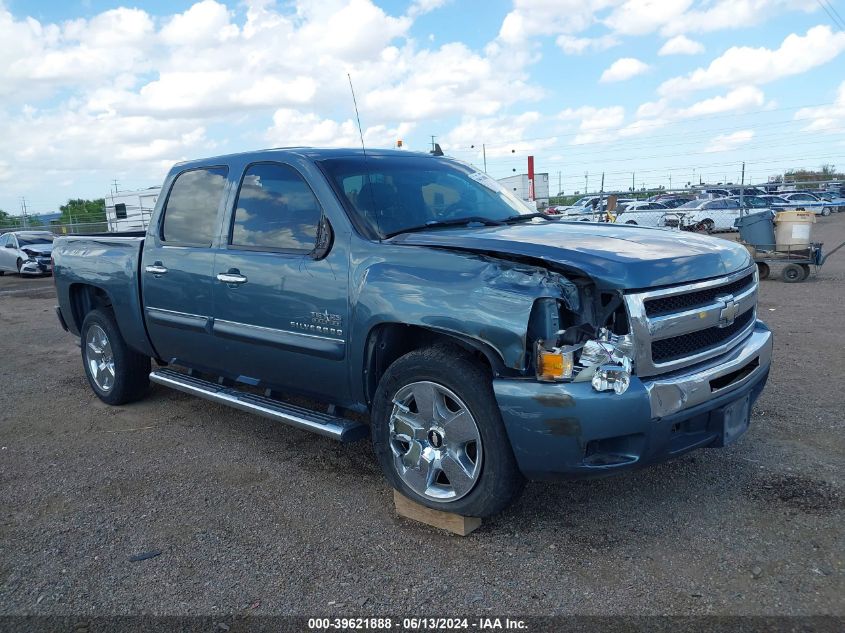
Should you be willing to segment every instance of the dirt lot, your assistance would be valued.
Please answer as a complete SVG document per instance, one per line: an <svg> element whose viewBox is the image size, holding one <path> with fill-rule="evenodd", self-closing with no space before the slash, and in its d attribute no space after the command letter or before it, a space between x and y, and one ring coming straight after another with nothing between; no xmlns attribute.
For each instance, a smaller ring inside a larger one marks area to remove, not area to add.
<svg viewBox="0 0 845 633"><path fill-rule="evenodd" d="M762 283L760 313L775 332L776 357L770 383L755 410L751 429L741 442L724 450L704 450L655 468L600 481L529 485L519 504L464 539L395 518L390 495L366 442L347 446L157 387L144 402L111 409L98 401L86 383L75 340L56 323L51 280L0 279L0 614L216 614L231 613L449 615L456 613L583 614L845 614L845 382L845 318L845 252L841 252L806 283L787 285L776 279ZM845 240L845 213L821 219L815 230L830 244ZM127 558L154 549L162 554L137 563Z"/></svg>

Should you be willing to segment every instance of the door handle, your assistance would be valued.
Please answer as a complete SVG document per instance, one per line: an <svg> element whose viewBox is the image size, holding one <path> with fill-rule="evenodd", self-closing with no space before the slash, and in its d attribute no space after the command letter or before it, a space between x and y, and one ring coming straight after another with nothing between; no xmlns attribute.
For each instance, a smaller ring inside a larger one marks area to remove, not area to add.
<svg viewBox="0 0 845 633"><path fill-rule="evenodd" d="M155 262L154 264L145 266L145 270L147 273L151 273L158 277L167 273L168 269L163 266L161 262Z"/></svg>
<svg viewBox="0 0 845 633"><path fill-rule="evenodd" d="M230 271L226 273L220 273L216 276L219 281L226 284L231 286L235 286L243 284L248 281L247 277L243 275L236 271Z"/></svg>

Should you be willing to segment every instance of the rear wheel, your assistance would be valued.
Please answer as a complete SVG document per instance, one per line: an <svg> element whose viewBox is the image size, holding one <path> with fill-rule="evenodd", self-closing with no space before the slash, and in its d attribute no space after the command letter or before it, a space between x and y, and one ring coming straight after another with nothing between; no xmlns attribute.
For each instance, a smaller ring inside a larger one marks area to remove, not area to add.
<svg viewBox="0 0 845 633"><path fill-rule="evenodd" d="M764 262L758 262L757 264L759 279L763 280L768 278L770 274L770 268L768 264Z"/></svg>
<svg viewBox="0 0 845 633"><path fill-rule="evenodd" d="M811 270L810 265L808 264L802 264L800 265L803 270L803 279L801 280L805 280L810 276Z"/></svg>
<svg viewBox="0 0 845 633"><path fill-rule="evenodd" d="M129 348L121 334L110 310L104 309L97 309L88 313L84 320L81 330L81 342L83 365L90 385L100 399L110 405L119 405L139 399L145 395L149 385L150 359Z"/></svg>
<svg viewBox="0 0 845 633"><path fill-rule="evenodd" d="M372 420L372 433L375 451L382 470L392 486L411 499L428 507L469 516L490 516L502 511L520 494L524 481L515 460L493 392L489 372L475 359L457 346L439 345L410 352L392 364L381 379L374 400Z"/></svg>
<svg viewBox="0 0 845 633"><path fill-rule="evenodd" d="M792 263L785 266L781 274L782 280L786 283L795 283L803 281L805 278L804 268L797 264Z"/></svg>

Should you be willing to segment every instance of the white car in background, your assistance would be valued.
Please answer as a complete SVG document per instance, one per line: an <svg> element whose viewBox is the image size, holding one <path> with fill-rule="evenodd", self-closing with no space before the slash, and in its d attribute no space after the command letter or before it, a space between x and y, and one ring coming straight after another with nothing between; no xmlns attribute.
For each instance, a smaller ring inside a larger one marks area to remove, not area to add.
<svg viewBox="0 0 845 633"><path fill-rule="evenodd" d="M10 272L16 272L22 275L39 275L52 273L51 255L53 240L53 234L47 231L14 231L0 235L0 275Z"/></svg>
<svg viewBox="0 0 845 633"><path fill-rule="evenodd" d="M711 199L696 199L679 206L672 211L682 216L682 224L683 228L703 230L709 233L717 231L736 231L734 221L740 216L740 207L738 201L732 198L715 198Z"/></svg>
<svg viewBox="0 0 845 633"><path fill-rule="evenodd" d="M829 205L828 201L821 199L814 194L803 192L785 192L777 194L781 197L787 200L788 204L797 208L802 208L809 211L813 211L816 215L829 216L831 213L834 205Z"/></svg>
<svg viewBox="0 0 845 633"><path fill-rule="evenodd" d="M633 201L635 202L620 203L615 211L616 215L615 223L622 224L627 224L654 227L665 227L664 218L669 209L667 206L658 202L640 201Z"/></svg>

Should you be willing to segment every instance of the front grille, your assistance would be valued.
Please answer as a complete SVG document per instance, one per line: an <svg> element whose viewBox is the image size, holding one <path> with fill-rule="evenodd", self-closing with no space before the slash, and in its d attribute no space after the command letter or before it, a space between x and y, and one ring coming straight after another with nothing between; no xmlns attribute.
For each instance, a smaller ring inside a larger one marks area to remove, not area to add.
<svg viewBox="0 0 845 633"><path fill-rule="evenodd" d="M689 293L651 299L645 301L646 316L653 317L688 310L710 304L719 296L727 294L738 294L747 289L753 282L753 273L749 273L747 276L725 285L701 290Z"/></svg>
<svg viewBox="0 0 845 633"><path fill-rule="evenodd" d="M693 356L723 343L737 334L747 327L754 316L754 310L749 310L736 318L732 325L724 327L713 327L682 335L652 342L652 362L657 363L663 363L682 358ZM724 292L721 288L717 289Z"/></svg>

